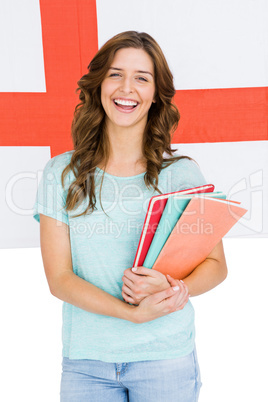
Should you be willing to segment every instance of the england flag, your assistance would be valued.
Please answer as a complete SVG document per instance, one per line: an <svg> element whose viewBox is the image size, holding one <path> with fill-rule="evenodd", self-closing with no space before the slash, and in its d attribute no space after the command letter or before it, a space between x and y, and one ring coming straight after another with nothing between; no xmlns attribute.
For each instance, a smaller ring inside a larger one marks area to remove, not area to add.
<svg viewBox="0 0 268 402"><path fill-rule="evenodd" d="M1 196L1 217L0 248L30 247L39 246L39 227L32 217L32 211L38 184L45 164L51 157L72 149L71 124L74 108L79 101L75 92L79 78L86 73L89 62L100 46L113 35L126 30L145 31L154 37L162 48L173 73L176 90L175 100L181 115L179 126L173 137L173 145L179 152L190 156L197 161L207 181L214 184L217 190L224 191L229 199L239 200L248 212L227 235L233 237L268 237L268 132L267 128L268 98L268 34L266 17L268 12L268 3L264 0L184 1L138 0L131 2L120 0L30 0L26 2L1 0L0 29L1 62L0 67L1 137L0 148L1 174L0 182Z"/></svg>

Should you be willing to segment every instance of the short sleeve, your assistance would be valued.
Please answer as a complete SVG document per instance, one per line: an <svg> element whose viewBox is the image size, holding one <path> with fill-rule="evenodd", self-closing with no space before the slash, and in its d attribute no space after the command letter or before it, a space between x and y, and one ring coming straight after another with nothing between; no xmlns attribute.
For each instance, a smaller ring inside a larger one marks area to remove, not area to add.
<svg viewBox="0 0 268 402"><path fill-rule="evenodd" d="M207 182L200 169L196 162L187 158L183 158L170 165L170 172L166 180L171 182L171 191L175 191L188 189L205 185ZM169 187L167 192L170 192Z"/></svg>
<svg viewBox="0 0 268 402"><path fill-rule="evenodd" d="M195 161L191 160L185 158L181 160L182 166L182 187L185 189L201 186L207 184L207 182L200 169L198 165Z"/></svg>
<svg viewBox="0 0 268 402"><path fill-rule="evenodd" d="M53 218L64 223L69 225L69 219L68 214L65 208L65 205L67 193L63 188L61 182L61 175L63 168L60 169L55 159L55 157L49 160L44 169L38 188L35 201L33 208L33 218L38 222L40 222L40 213Z"/></svg>

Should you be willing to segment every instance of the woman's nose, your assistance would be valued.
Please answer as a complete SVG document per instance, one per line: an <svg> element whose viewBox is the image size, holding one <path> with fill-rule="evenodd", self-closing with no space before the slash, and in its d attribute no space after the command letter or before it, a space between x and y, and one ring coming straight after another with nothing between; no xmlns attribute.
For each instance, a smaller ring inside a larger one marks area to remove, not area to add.
<svg viewBox="0 0 268 402"><path fill-rule="evenodd" d="M121 92L128 93L133 92L133 88L131 79L126 77L122 80L121 85L121 89L120 87Z"/></svg>

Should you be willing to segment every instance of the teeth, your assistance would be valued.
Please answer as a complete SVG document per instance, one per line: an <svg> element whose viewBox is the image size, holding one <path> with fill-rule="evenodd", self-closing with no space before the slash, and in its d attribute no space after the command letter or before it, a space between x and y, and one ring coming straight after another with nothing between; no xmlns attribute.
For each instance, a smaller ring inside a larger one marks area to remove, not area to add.
<svg viewBox="0 0 268 402"><path fill-rule="evenodd" d="M116 99L114 100L116 104L128 106L135 106L139 103L133 101L129 101L120 99Z"/></svg>

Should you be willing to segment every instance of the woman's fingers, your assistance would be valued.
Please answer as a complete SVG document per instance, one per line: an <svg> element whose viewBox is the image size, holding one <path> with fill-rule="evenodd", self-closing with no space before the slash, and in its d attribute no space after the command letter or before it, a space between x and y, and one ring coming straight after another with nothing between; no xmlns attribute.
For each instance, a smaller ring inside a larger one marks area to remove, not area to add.
<svg viewBox="0 0 268 402"><path fill-rule="evenodd" d="M133 293L132 295L131 289L130 289L124 284L122 287L122 294L123 292L129 296L133 296Z"/></svg>
<svg viewBox="0 0 268 402"><path fill-rule="evenodd" d="M134 268L130 269L126 269L122 278L123 283L131 290L131 294L125 289L126 293L129 293L136 301L140 302L144 298L148 296L159 292L166 289L170 286L169 282L167 280L166 276L159 272L152 269L149 269L141 266Z"/></svg>
<svg viewBox="0 0 268 402"><path fill-rule="evenodd" d="M188 294L184 302L177 307L176 310L177 311L182 310L188 302L189 298L189 294Z"/></svg>
<svg viewBox="0 0 268 402"><path fill-rule="evenodd" d="M140 302L144 297L140 294L138 295L136 294L130 289L125 285L122 286L122 291L121 293L125 301L132 304L136 304L136 305L140 303Z"/></svg>
<svg viewBox="0 0 268 402"><path fill-rule="evenodd" d="M129 268L124 271L124 277L126 277L133 282L134 281L136 280L137 276L136 272L137 272L139 271L137 271L139 267L137 267L136 270L133 268ZM133 269L133 271L131 270Z"/></svg>
<svg viewBox="0 0 268 402"><path fill-rule="evenodd" d="M139 267L135 267L131 268L130 272L133 273L135 273L135 275L139 275L146 276L150 278L156 278L166 276L160 272L153 269L147 268L143 266L137 266ZM129 270L127 269L125 272L125 274L129 274Z"/></svg>
<svg viewBox="0 0 268 402"><path fill-rule="evenodd" d="M129 287L133 286L133 281L130 279L125 275L123 275L122 280L125 284Z"/></svg>
<svg viewBox="0 0 268 402"><path fill-rule="evenodd" d="M122 290L122 295L125 301L132 304L136 304L136 302L133 298L123 291Z"/></svg>
<svg viewBox="0 0 268 402"><path fill-rule="evenodd" d="M184 285L180 295L178 299L177 300L177 306L176 310L180 310L184 308L184 307L187 303L189 299L189 297L188 288Z"/></svg>
<svg viewBox="0 0 268 402"><path fill-rule="evenodd" d="M135 276L135 274L128 273L124 275L123 275L122 279L123 283L130 291L132 296L134 296L134 294L139 295L143 293L144 293L144 286L143 279L144 277L139 276ZM134 275L134 281L128 277L130 276L128 275Z"/></svg>
<svg viewBox="0 0 268 402"><path fill-rule="evenodd" d="M180 286L175 285L174 287L170 287L167 289L163 291L156 293L155 294L150 297L152 297L155 304L158 304L166 300L171 298L176 295L180 290Z"/></svg>
<svg viewBox="0 0 268 402"><path fill-rule="evenodd" d="M177 299L177 306L176 311L179 310L183 309L184 307L187 303L189 299L189 295L188 288L184 283L183 281L177 280L173 278L169 275L167 275L167 278L172 287L173 286L176 284L179 285L181 290L179 295Z"/></svg>
<svg viewBox="0 0 268 402"><path fill-rule="evenodd" d="M169 275L168 274L166 275L168 280L171 285L171 286L182 285L183 285L183 282L179 281L180 280L175 279Z"/></svg>
<svg viewBox="0 0 268 402"><path fill-rule="evenodd" d="M136 320L140 323L150 321L154 319L171 313L177 311L178 307L179 309L185 301L185 287L181 284L177 285L175 281L175 286L154 294L143 299L140 303L137 309ZM178 303L178 298L179 300L179 306Z"/></svg>
<svg viewBox="0 0 268 402"><path fill-rule="evenodd" d="M159 292L155 294L156 298L156 302L160 302L176 295L176 300L177 304L181 303L185 303L184 302L187 297L188 291L188 289L185 284L180 281L175 279L168 275L167 276L168 281L171 285L171 287L161 292Z"/></svg>

